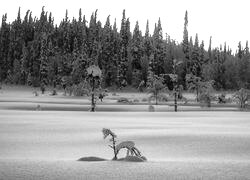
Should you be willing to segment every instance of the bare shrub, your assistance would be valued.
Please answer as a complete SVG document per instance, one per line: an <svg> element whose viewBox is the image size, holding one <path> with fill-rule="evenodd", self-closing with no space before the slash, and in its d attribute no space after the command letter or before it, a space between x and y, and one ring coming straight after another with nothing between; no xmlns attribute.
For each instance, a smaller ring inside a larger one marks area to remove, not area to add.
<svg viewBox="0 0 250 180"><path fill-rule="evenodd" d="M155 109L153 105L149 105L148 110L150 112L155 112Z"/></svg>
<svg viewBox="0 0 250 180"><path fill-rule="evenodd" d="M85 81L78 84L79 85L74 85L72 89L74 97L75 96L88 96L90 92L89 93L89 88L87 82Z"/></svg>
<svg viewBox="0 0 250 180"><path fill-rule="evenodd" d="M131 102L127 99L129 98L126 98L122 97L118 99L117 102L120 103L129 103Z"/></svg>
<svg viewBox="0 0 250 180"><path fill-rule="evenodd" d="M243 109L247 107L248 101L250 98L250 91L246 89L242 88L234 94L233 97L235 99L239 106L239 108Z"/></svg>

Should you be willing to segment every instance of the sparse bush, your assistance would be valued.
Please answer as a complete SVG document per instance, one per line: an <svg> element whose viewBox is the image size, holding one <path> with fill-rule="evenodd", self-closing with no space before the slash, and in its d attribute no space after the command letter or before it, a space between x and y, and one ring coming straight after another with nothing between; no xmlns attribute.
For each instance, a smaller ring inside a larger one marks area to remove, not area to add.
<svg viewBox="0 0 250 180"><path fill-rule="evenodd" d="M147 102L148 100L148 98L144 98L143 97L142 102Z"/></svg>
<svg viewBox="0 0 250 180"><path fill-rule="evenodd" d="M212 95L214 81L208 81L204 82L200 82L201 84L201 85L199 89L199 93L198 98L200 102L201 106L211 107L211 101L216 98Z"/></svg>
<svg viewBox="0 0 250 180"><path fill-rule="evenodd" d="M107 92L109 91L106 89L105 90L100 92L99 95L99 99L102 101L105 96L108 96Z"/></svg>
<svg viewBox="0 0 250 180"><path fill-rule="evenodd" d="M134 99L133 102L138 103L139 101L139 99Z"/></svg>
<svg viewBox="0 0 250 180"><path fill-rule="evenodd" d="M143 92L143 91L145 87L145 81L143 79L138 86L138 90L141 92Z"/></svg>
<svg viewBox="0 0 250 180"><path fill-rule="evenodd" d="M149 105L148 110L150 112L155 112L155 109L153 105Z"/></svg>
<svg viewBox="0 0 250 180"><path fill-rule="evenodd" d="M230 97L226 99L227 104L228 103L232 103L233 102L233 98L230 98Z"/></svg>
<svg viewBox="0 0 250 180"><path fill-rule="evenodd" d="M69 96L72 96L74 90L74 86L72 85L68 85L70 86L66 86L65 91L66 94L69 94Z"/></svg>
<svg viewBox="0 0 250 180"><path fill-rule="evenodd" d="M118 99L117 102L120 103L130 103L130 101L126 98L122 97Z"/></svg>
<svg viewBox="0 0 250 180"><path fill-rule="evenodd" d="M74 97L75 96L85 96L89 95L90 91L89 93L89 88L85 80L84 82L82 82L77 85L73 85L72 89Z"/></svg>
<svg viewBox="0 0 250 180"><path fill-rule="evenodd" d="M40 89L43 95L45 93L46 87L45 89L45 84L43 83L41 83Z"/></svg>
<svg viewBox="0 0 250 180"><path fill-rule="evenodd" d="M225 104L227 102L225 93L223 93L219 95L217 99L219 104Z"/></svg>
<svg viewBox="0 0 250 180"><path fill-rule="evenodd" d="M153 74L152 72L149 77L147 85L148 87L148 92L150 95L150 100L154 98L155 99L155 103L157 106L159 98L167 88L165 86L163 83L164 79L163 78Z"/></svg>
<svg viewBox="0 0 250 180"><path fill-rule="evenodd" d="M159 97L159 101L166 102L168 101L168 97L164 94L160 94Z"/></svg>
<svg viewBox="0 0 250 180"><path fill-rule="evenodd" d="M190 91L194 91L196 94L196 98L197 102L202 101L201 103L202 105L205 101L205 104L207 104L209 108L211 104L210 94L213 89L214 81L202 81L202 79L201 78L196 76L192 74L187 74L186 77L186 84L188 88ZM204 99L199 99L202 98Z"/></svg>
<svg viewBox="0 0 250 180"><path fill-rule="evenodd" d="M206 92L202 92L199 96L200 103L202 107L211 107L211 104L212 98L210 94Z"/></svg>
<svg viewBox="0 0 250 180"><path fill-rule="evenodd" d="M250 98L250 91L246 89L242 88L234 94L233 98L235 99L239 106L239 108L243 109L247 107L248 101Z"/></svg>
<svg viewBox="0 0 250 180"><path fill-rule="evenodd" d="M41 111L42 110L41 105L38 104L36 108L36 111Z"/></svg>
<svg viewBox="0 0 250 180"><path fill-rule="evenodd" d="M119 96L114 92L113 91L112 96Z"/></svg>
<svg viewBox="0 0 250 180"><path fill-rule="evenodd" d="M34 96L39 96L39 95L37 91L33 91Z"/></svg>
<svg viewBox="0 0 250 180"><path fill-rule="evenodd" d="M53 89L51 95L53 96L57 95L57 93L56 89Z"/></svg>

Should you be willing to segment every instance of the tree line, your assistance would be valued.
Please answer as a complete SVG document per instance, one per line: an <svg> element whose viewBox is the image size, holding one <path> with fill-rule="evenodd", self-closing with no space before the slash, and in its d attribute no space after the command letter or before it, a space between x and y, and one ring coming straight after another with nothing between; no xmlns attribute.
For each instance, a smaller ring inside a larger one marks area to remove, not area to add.
<svg viewBox="0 0 250 180"><path fill-rule="evenodd" d="M119 31L116 19L111 26L109 15L104 25L97 19L97 11L95 11L88 22L80 9L78 19L74 18L70 21L67 10L65 16L62 20L59 25L55 24L52 14L45 11L43 6L40 17L33 17L31 11L27 11L23 20L20 15L20 7L18 12L17 17L12 23L7 23L7 14L2 15L2 23L0 29L0 81L7 83L27 85L38 87L42 85L51 86L55 87L63 82L70 86L79 84L85 80L87 76L86 69L91 65L98 65L102 71L102 76L101 83L103 87L107 87L114 86L118 88L128 86L137 87L144 84L146 86L150 73L163 78L165 83L170 89L173 88L173 83L169 75L174 73L173 61L176 60L183 62L175 70L178 75L178 84L182 84L186 89L186 74L192 74L200 78L205 81L213 80L216 89L230 90L242 88L250 88L250 57L248 43L247 41L244 47L239 41L237 52L233 53L226 43L220 47L212 48L212 37L210 37L209 48L204 49L204 41L200 41L197 33L194 38L188 35L188 12L185 13L184 20L183 41L179 43L172 39L168 34L164 35L162 29L160 17L155 26L152 36L149 31L149 22L147 22L145 34L142 34L138 21L131 32L130 19L126 17L126 12L123 10Z"/></svg>

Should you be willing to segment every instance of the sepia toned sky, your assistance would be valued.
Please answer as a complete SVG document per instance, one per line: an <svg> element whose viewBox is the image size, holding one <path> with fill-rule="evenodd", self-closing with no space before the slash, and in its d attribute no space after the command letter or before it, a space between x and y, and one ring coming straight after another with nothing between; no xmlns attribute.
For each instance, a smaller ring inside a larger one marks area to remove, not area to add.
<svg viewBox="0 0 250 180"><path fill-rule="evenodd" d="M8 21L12 21L16 18L19 5L21 8L21 16L23 17L28 9L32 11L33 16L39 17L41 12L42 6L45 6L45 10L51 12L57 24L61 21L65 14L66 9L68 9L69 18L72 19L73 16L78 18L79 8L82 8L82 13L86 15L87 20L89 20L91 13L98 9L98 19L104 24L108 15L110 15L111 21L113 23L116 17L118 28L120 28L123 9L126 9L126 17L130 17L131 27L131 31L133 31L135 23L138 19L141 31L144 33L147 19L149 20L150 29L150 33L153 34L154 25L160 17L162 23L164 38L166 33L168 33L172 39L176 39L178 42L182 42L185 10L188 11L189 24L188 25L189 36L193 36L194 41L195 34L198 33L200 42L204 39L206 48L208 47L209 37L212 36L212 46L216 47L225 42L234 50L237 49L238 42L241 41L244 48L246 40L250 40L250 0L150 0L95 0L69 0L65 1L53 0L0 0L5 2L0 4L0 16L7 12L8 16Z"/></svg>

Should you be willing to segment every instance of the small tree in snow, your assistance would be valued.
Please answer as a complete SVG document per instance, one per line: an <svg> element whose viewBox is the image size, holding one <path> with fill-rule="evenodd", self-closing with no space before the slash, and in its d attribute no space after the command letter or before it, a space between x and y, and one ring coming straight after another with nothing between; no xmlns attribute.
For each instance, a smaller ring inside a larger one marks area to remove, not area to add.
<svg viewBox="0 0 250 180"><path fill-rule="evenodd" d="M175 58L173 61L173 74L168 74L171 79L172 83L173 81L174 90L173 88L174 94L174 109L176 113L177 111L177 105L178 93L180 93L182 88L178 83L178 76L176 72L178 67L178 66L182 64L182 61L177 61Z"/></svg>
<svg viewBox="0 0 250 180"><path fill-rule="evenodd" d="M201 78L196 76L192 74L187 74L185 80L186 78L186 82L188 90L193 91L197 92L196 93L196 99L197 103L199 101L199 97L201 93L202 85L202 83Z"/></svg>
<svg viewBox="0 0 250 180"><path fill-rule="evenodd" d="M111 143L112 141L112 145L109 145L109 148L110 146L113 150L114 154L113 160L117 160L117 156L116 145L116 140L117 136L114 134L116 133L114 133L109 129L103 128L102 133L103 131L104 139L105 139L109 136L111 136L110 141Z"/></svg>
<svg viewBox="0 0 250 180"><path fill-rule="evenodd" d="M155 103L156 105L158 104L158 100L163 94L163 93L166 89L165 85L163 84L164 80L163 78L153 74L153 72L150 72L150 74L147 82L148 92L150 95L150 99L153 98L155 99Z"/></svg>
<svg viewBox="0 0 250 180"><path fill-rule="evenodd" d="M195 91L196 95L196 99L198 103L199 102L206 104L206 106L210 107L211 105L211 101L213 97L212 98L211 92L213 91L213 87L214 81L202 81L202 79L201 78L196 76L192 74L187 74L186 77L186 83L189 90L194 91Z"/></svg>
<svg viewBox="0 0 250 180"><path fill-rule="evenodd" d="M246 89L242 88L240 90L235 93L233 97L234 97L234 98L239 105L239 106L241 109L246 108L248 101L250 98L250 91Z"/></svg>
<svg viewBox="0 0 250 180"><path fill-rule="evenodd" d="M134 157L137 157L137 160L144 161L147 159L143 156L142 156L140 151L135 147L135 143L132 141L124 141L116 145L116 138L117 138L116 134L109 129L103 128L102 130L105 140L108 136L112 137L110 139L111 145L108 146L111 148L112 148L114 155L113 160L117 160L117 156L120 150L123 149L127 149L127 158L130 155Z"/></svg>
<svg viewBox="0 0 250 180"><path fill-rule="evenodd" d="M101 83L101 79L102 73L99 67L95 65L91 65L91 66L87 68L88 81L90 86L91 86L91 112L94 112L95 110L95 106L97 97L95 97L96 93L96 89L100 88Z"/></svg>
<svg viewBox="0 0 250 180"><path fill-rule="evenodd" d="M214 81L212 80L210 81L201 82L201 84L200 93L198 98L199 98L200 103L204 104L208 107L211 107L211 102L213 98L212 92L213 90Z"/></svg>

